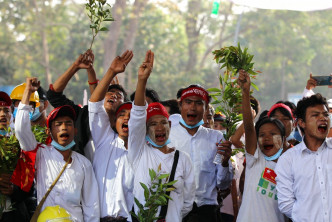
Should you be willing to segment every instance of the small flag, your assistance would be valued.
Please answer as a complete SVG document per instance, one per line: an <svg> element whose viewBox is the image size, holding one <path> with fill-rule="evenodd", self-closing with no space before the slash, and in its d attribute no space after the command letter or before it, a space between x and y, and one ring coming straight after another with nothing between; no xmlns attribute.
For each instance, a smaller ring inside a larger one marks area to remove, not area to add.
<svg viewBox="0 0 332 222"><path fill-rule="evenodd" d="M271 169L266 167L263 173L263 176L262 177L267 180L275 184L276 184L276 180L275 179L277 175L276 174L274 171L274 170Z"/></svg>

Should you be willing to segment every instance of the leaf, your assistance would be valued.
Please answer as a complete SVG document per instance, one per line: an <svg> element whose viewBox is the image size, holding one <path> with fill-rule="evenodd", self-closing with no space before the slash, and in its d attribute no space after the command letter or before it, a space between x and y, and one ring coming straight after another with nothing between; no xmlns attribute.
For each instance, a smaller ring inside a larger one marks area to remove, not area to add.
<svg viewBox="0 0 332 222"><path fill-rule="evenodd" d="M114 18L105 18L104 21L115 21Z"/></svg>
<svg viewBox="0 0 332 222"><path fill-rule="evenodd" d="M255 83L251 82L251 86L257 90L258 92L259 90L259 89Z"/></svg>
<svg viewBox="0 0 332 222"><path fill-rule="evenodd" d="M210 88L206 90L209 92L220 92L222 91L218 88Z"/></svg>
<svg viewBox="0 0 332 222"><path fill-rule="evenodd" d="M103 27L98 31L108 31L108 28L107 27Z"/></svg>
<svg viewBox="0 0 332 222"><path fill-rule="evenodd" d="M156 173L153 169L149 169L150 180L151 179L152 180L156 177Z"/></svg>

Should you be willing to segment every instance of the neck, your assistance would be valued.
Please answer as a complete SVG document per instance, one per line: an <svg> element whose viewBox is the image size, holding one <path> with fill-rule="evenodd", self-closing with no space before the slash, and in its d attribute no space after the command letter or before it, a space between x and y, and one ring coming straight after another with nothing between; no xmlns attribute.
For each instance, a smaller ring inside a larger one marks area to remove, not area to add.
<svg viewBox="0 0 332 222"><path fill-rule="evenodd" d="M199 126L195 128L191 129L190 129L186 127L181 123L179 124L186 129L189 134L193 136L194 134L195 136L195 134L198 130Z"/></svg>
<svg viewBox="0 0 332 222"><path fill-rule="evenodd" d="M304 143L306 144L307 148L311 150L312 151L317 151L320 146L322 145L325 140L325 139L322 140L310 137L305 135L304 138Z"/></svg>
<svg viewBox="0 0 332 222"><path fill-rule="evenodd" d="M55 149L62 154L64 161L67 161L69 157L71 150L71 149L64 151L62 151ZM71 163L72 160L71 159L69 163Z"/></svg>
<svg viewBox="0 0 332 222"><path fill-rule="evenodd" d="M115 127L115 118L116 120L115 114L110 113L109 115L108 113L110 124L111 124L111 128Z"/></svg>
<svg viewBox="0 0 332 222"><path fill-rule="evenodd" d="M124 145L127 150L128 148L128 136L120 136L118 137L124 141Z"/></svg>
<svg viewBox="0 0 332 222"><path fill-rule="evenodd" d="M153 146L154 148L159 150L165 154L173 152L175 150L172 148L170 148L166 145L161 148L157 148Z"/></svg>

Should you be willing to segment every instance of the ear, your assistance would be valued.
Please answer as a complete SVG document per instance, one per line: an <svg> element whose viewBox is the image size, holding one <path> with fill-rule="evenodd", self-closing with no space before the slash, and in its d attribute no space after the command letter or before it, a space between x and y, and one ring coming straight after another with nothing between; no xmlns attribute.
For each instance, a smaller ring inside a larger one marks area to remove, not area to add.
<svg viewBox="0 0 332 222"><path fill-rule="evenodd" d="M46 128L45 131L48 136L51 136L51 132L50 128Z"/></svg>
<svg viewBox="0 0 332 222"><path fill-rule="evenodd" d="M297 122L297 123L300 127L304 129L306 124L305 123L303 119L299 118Z"/></svg>
<svg viewBox="0 0 332 222"><path fill-rule="evenodd" d="M169 126L171 129L171 125L172 125L170 120L169 122L168 120Z"/></svg>

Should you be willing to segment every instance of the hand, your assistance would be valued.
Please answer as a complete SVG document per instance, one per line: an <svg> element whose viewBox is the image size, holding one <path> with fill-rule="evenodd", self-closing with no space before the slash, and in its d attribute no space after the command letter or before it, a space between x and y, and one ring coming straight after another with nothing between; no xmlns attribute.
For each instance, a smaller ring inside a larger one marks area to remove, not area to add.
<svg viewBox="0 0 332 222"><path fill-rule="evenodd" d="M33 93L38 90L38 89L40 86L40 81L37 81L39 80L35 77L27 77L26 80L26 88L25 90L31 93Z"/></svg>
<svg viewBox="0 0 332 222"><path fill-rule="evenodd" d="M306 88L307 90L311 90L315 88L317 85L317 81L312 77L312 73L310 73L310 77L307 82Z"/></svg>
<svg viewBox="0 0 332 222"><path fill-rule="evenodd" d="M138 76L139 79L144 79L144 80L148 79L151 73L153 68L154 58L154 53L150 50L149 49L146 53L145 59L141 66L139 67Z"/></svg>
<svg viewBox="0 0 332 222"><path fill-rule="evenodd" d="M88 69L92 67L94 60L94 55L92 51L92 50L88 49L85 53L80 55L76 60L74 63L74 66L78 69Z"/></svg>
<svg viewBox="0 0 332 222"><path fill-rule="evenodd" d="M228 162L231 156L232 151L231 147L232 143L229 141L223 141L225 142L217 143L216 142L217 148L217 152L222 155L224 156L222 163L222 166L226 167L228 166Z"/></svg>
<svg viewBox="0 0 332 222"><path fill-rule="evenodd" d="M13 192L13 185L10 181L11 179L11 175L9 174L0 174L0 193L5 195L9 195L8 196L12 194Z"/></svg>
<svg viewBox="0 0 332 222"><path fill-rule="evenodd" d="M239 72L239 76L237 81L239 85L244 92L249 92L250 90L250 79L249 74L245 71L241 69Z"/></svg>
<svg viewBox="0 0 332 222"><path fill-rule="evenodd" d="M111 65L109 69L110 69L116 74L121 73L125 71L126 67L133 57L133 52L128 50L127 50L120 56L118 56L113 60Z"/></svg>

